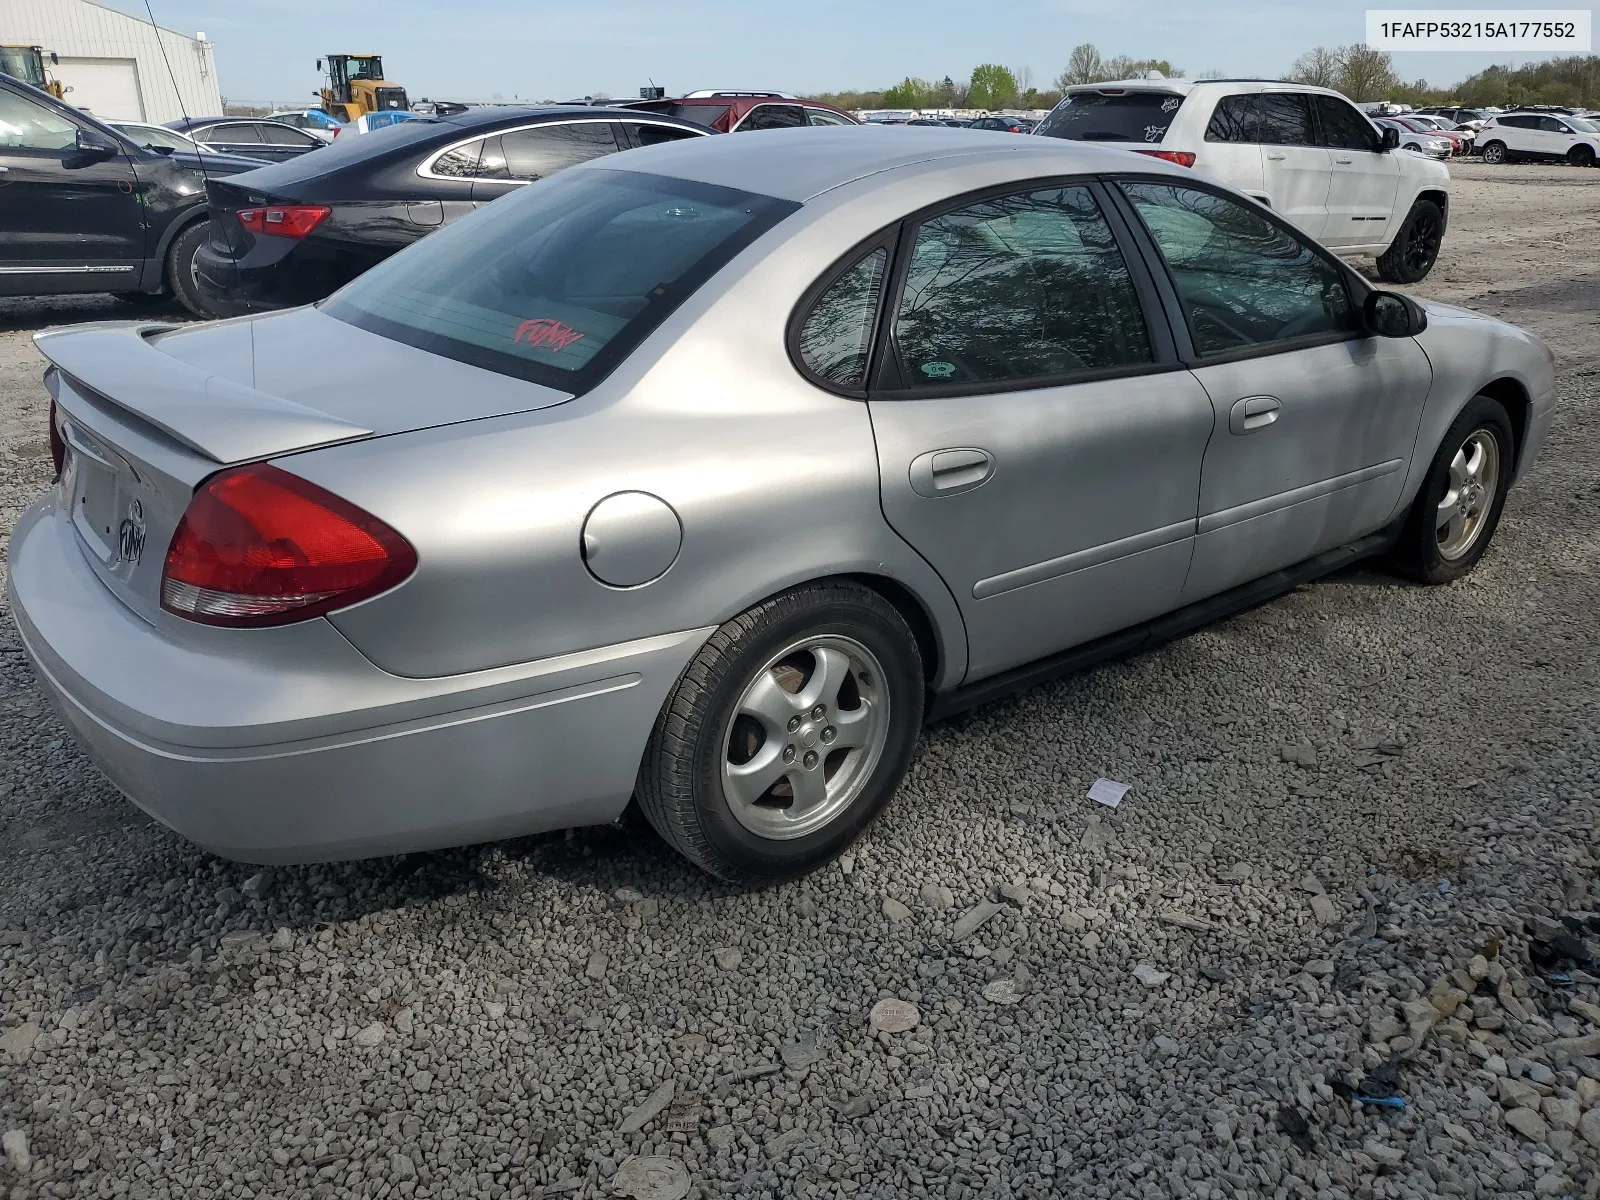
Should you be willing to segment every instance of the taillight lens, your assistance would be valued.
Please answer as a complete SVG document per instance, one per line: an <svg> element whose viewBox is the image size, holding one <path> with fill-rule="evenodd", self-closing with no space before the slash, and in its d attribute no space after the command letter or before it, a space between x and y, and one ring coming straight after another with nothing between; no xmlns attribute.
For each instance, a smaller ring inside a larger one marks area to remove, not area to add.
<svg viewBox="0 0 1600 1200"><path fill-rule="evenodd" d="M365 599L398 584L412 573L417 563L415 551L402 536L372 515L304 479L267 464L254 464L214 474L197 490L175 532L165 562L161 593L161 607L179 616L216 626L269 626L303 620Z"/></svg>
<svg viewBox="0 0 1600 1200"><path fill-rule="evenodd" d="M240 224L250 232L302 240L330 215L331 207L318 205L278 205L266 207L241 209L236 214Z"/></svg>
<svg viewBox="0 0 1600 1200"><path fill-rule="evenodd" d="M60 477L64 468L66 445L58 427L57 420L58 415L56 401L52 398L49 409L49 447L56 478Z"/></svg>
<svg viewBox="0 0 1600 1200"><path fill-rule="evenodd" d="M1182 166L1186 168L1192 168L1196 160L1195 152L1179 151L1145 150L1138 150L1137 152Z"/></svg>

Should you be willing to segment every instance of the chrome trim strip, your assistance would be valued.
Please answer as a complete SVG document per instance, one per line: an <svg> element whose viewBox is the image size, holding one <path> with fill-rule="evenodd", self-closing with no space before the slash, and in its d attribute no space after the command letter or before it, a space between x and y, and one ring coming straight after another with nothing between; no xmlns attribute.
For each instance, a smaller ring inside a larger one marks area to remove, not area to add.
<svg viewBox="0 0 1600 1200"><path fill-rule="evenodd" d="M1200 516L1198 523L1198 534L1204 534L1332 494L1398 471L1405 465L1404 460L1395 459L1226 509Z"/></svg>
<svg viewBox="0 0 1600 1200"><path fill-rule="evenodd" d="M135 265L86 265L50 266L0 266L0 275L39 274L75 274L116 273L132 272L136 270Z"/></svg>
<svg viewBox="0 0 1600 1200"><path fill-rule="evenodd" d="M431 168L443 156L466 145L488 138L531 129L587 123L620 123L625 121L687 131L684 126L650 119L642 113L639 117L589 117L558 121L544 121L483 132L448 145L427 158L415 171L420 178L452 182L480 182L513 185L524 185L533 181L436 174ZM696 131L695 136L707 136L711 130ZM618 152L627 147L618 146Z"/></svg>
<svg viewBox="0 0 1600 1200"><path fill-rule="evenodd" d="M1177 543L1193 536L1195 532L1195 521L1187 520L1035 564L979 581L973 585L972 596L981 600L1110 562L1125 557Z"/></svg>

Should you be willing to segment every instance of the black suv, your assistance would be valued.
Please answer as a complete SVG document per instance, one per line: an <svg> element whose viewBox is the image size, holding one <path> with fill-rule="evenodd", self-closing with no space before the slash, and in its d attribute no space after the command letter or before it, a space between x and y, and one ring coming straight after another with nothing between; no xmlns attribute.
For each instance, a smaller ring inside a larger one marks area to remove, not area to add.
<svg viewBox="0 0 1600 1200"><path fill-rule="evenodd" d="M227 176L261 167L260 162L217 154L150 149L47 94L7 76L0 76L0 238L0 295L110 292L133 301L154 301L174 291L189 309L204 316L194 285L193 257L204 239L207 217L205 178Z"/></svg>

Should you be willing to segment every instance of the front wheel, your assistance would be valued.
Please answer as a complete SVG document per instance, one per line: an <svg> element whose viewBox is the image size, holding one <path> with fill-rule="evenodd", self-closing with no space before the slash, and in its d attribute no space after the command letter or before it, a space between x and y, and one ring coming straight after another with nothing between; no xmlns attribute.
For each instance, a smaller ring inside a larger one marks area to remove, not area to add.
<svg viewBox="0 0 1600 1200"><path fill-rule="evenodd" d="M1595 165L1596 157L1594 149L1587 145L1574 146L1568 155L1568 160L1571 165L1582 167L1591 167Z"/></svg>
<svg viewBox="0 0 1600 1200"><path fill-rule="evenodd" d="M714 633L684 672L658 718L645 752L636 793L643 814L664 840L701 868L720 878L741 883L766 883L806 873L841 853L889 803L909 764L921 722L924 682L917 641L896 609L877 593L855 583L836 581L798 587L744 612Z"/></svg>
<svg viewBox="0 0 1600 1200"><path fill-rule="evenodd" d="M1391 246L1377 260L1378 273L1386 281L1405 284L1417 283L1427 275L1436 261L1442 242L1444 227L1443 213L1438 204L1428 199L1419 199L1415 203Z"/></svg>
<svg viewBox="0 0 1600 1200"><path fill-rule="evenodd" d="M1399 572L1424 584L1449 583L1469 573L1486 551L1496 529L1510 483L1514 459L1514 442L1510 418L1501 402L1481 394L1471 401L1448 430L1423 482L1400 537L1391 553L1391 562Z"/></svg>
<svg viewBox="0 0 1600 1200"><path fill-rule="evenodd" d="M1503 143L1498 141L1490 141L1482 147L1482 162L1491 165L1498 165L1506 162L1506 149Z"/></svg>

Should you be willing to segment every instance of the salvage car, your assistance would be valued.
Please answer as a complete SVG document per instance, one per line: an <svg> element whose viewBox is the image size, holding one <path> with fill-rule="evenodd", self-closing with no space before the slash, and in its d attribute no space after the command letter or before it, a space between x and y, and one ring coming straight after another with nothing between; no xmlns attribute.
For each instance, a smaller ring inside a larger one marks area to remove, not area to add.
<svg viewBox="0 0 1600 1200"><path fill-rule="evenodd" d="M1448 225L1448 168L1413 154L1396 154L1398 130L1384 132L1340 93L1328 89L1278 81L1141 79L1070 87L1062 100L1035 129L1034 134L1117 145L1196 170L1253 196L1341 255L1373 255L1381 278L1402 284L1419 282L1433 267Z"/></svg>
<svg viewBox="0 0 1600 1200"><path fill-rule="evenodd" d="M211 234L197 257L197 285L212 316L223 316L316 302L400 249L485 204L575 164L637 146L709 135L704 127L668 116L606 109L543 106L523 108L487 107L432 118L400 111L403 123L356 136L348 131L323 152L260 171L236 183L220 182L208 188Z"/></svg>
<svg viewBox="0 0 1600 1200"><path fill-rule="evenodd" d="M175 293L188 309L207 316L194 284L194 257L206 234L205 178L233 175L262 165L257 161L145 143L147 138L115 129L37 89L0 74L0 295L111 293L131 303L157 303Z"/></svg>
<svg viewBox="0 0 1600 1200"><path fill-rule="evenodd" d="M689 139L578 165L489 206L383 262L318 306L212 325L110 324L41 333L60 478L19 520L8 549L10 607L36 674L87 753L135 803L192 840L225 856L276 863L396 853L616 820L631 800L666 841L709 873L755 882L807 872L841 852L886 807L905 774L923 721L1182 632L1372 555L1424 584L1461 579L1488 550L1510 485L1534 463L1552 421L1553 356L1533 335L1468 311L1378 290L1278 214L1189 170L1074 141L911 128L891 138L845 129L806 129L785 137Z"/></svg>

